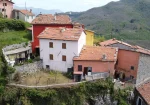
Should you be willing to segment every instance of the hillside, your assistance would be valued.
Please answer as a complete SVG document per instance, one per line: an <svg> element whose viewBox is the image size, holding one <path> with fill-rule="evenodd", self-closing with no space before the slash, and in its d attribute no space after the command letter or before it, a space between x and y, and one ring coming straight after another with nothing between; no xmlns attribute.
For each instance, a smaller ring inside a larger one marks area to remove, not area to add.
<svg viewBox="0 0 150 105"><path fill-rule="evenodd" d="M139 45L150 49L150 17L150 0L121 0L118 2L112 2L103 7L93 8L87 11L78 13L73 12L72 14L69 14L73 20L73 21L77 21L82 23L85 24L86 28L89 29L93 30L99 35L105 36L106 39L112 38L114 37L118 39L122 39L133 44L137 44Z"/></svg>

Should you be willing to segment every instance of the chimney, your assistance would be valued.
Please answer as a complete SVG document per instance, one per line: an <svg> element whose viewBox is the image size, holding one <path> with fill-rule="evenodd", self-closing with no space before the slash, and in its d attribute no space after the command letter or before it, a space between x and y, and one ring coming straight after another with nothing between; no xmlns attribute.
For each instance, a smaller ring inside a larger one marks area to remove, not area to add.
<svg viewBox="0 0 150 105"><path fill-rule="evenodd" d="M32 9L30 9L30 13L32 13Z"/></svg>

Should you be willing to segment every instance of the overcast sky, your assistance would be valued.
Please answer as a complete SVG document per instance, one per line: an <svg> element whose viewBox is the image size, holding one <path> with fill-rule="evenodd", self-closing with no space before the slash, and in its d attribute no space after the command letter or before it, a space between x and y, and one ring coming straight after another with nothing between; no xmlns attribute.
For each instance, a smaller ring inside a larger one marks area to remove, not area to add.
<svg viewBox="0 0 150 105"><path fill-rule="evenodd" d="M113 1L120 1L118 0L12 0L15 4L17 6L21 7L25 7L25 1L27 6L28 7L41 8L50 10L51 9L58 9L64 12L69 11L83 11L87 10L91 8L105 5L110 2Z"/></svg>

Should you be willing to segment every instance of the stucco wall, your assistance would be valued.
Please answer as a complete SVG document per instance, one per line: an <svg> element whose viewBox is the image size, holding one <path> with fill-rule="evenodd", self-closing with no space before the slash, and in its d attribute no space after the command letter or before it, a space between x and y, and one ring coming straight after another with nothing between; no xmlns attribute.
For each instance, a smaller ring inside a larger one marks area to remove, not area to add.
<svg viewBox="0 0 150 105"><path fill-rule="evenodd" d="M84 72L84 67L92 67L92 72L94 73L109 72L109 70L111 74L114 74L114 70L115 62L108 62L94 61L74 61L74 72L81 72L79 71L78 70L78 65L82 65L82 72Z"/></svg>
<svg viewBox="0 0 150 105"><path fill-rule="evenodd" d="M1 9L5 8L6 10L7 19L8 18L12 18L13 5L13 4L7 1L1 1L0 3L0 7ZM7 3L7 7L6 5L4 8L3 3ZM2 12L3 14L4 16L4 12Z"/></svg>
<svg viewBox="0 0 150 105"><path fill-rule="evenodd" d="M55 70L61 71L66 73L68 68L72 68L73 66L73 57L75 56L79 56L79 54L82 48L83 44L85 45L85 41L81 40L79 40L80 45L79 43L78 45L78 41L66 41L56 40L40 39L40 58L43 59L43 66L45 69L47 64L48 65L50 66L50 69ZM53 48L49 48L49 42L53 42ZM66 43L66 49L62 49L62 43ZM50 60L49 58L49 54L53 54L53 59L55 60ZM62 55L66 55L66 61L62 61ZM85 38L85 34L84 33L81 35L81 39ZM84 42L81 42L82 41Z"/></svg>
<svg viewBox="0 0 150 105"><path fill-rule="evenodd" d="M139 85L145 81L148 81L146 80L150 79L150 55L140 54L139 60L138 73L137 78L136 85Z"/></svg>
<svg viewBox="0 0 150 105"><path fill-rule="evenodd" d="M93 46L94 38L94 33L89 31L85 30L86 34L86 45L88 45Z"/></svg>
<svg viewBox="0 0 150 105"><path fill-rule="evenodd" d="M137 76L138 64L140 53L134 52L133 51L119 50L118 55L118 61L117 70L121 72L124 72L127 78L130 78L130 75L135 77L134 78L138 77ZM131 66L134 66L134 70L131 70Z"/></svg>

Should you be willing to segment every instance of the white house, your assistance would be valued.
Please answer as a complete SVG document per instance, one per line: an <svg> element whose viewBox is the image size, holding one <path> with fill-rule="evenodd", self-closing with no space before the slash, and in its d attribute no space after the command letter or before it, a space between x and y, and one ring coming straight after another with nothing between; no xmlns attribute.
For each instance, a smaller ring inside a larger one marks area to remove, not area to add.
<svg viewBox="0 0 150 105"><path fill-rule="evenodd" d="M32 12L32 10L28 11L29 10L18 10L14 9L13 12L13 18L21 20L27 22L31 23L33 20L34 18L35 20L35 16Z"/></svg>
<svg viewBox="0 0 150 105"><path fill-rule="evenodd" d="M73 59L75 56L79 56L79 52L80 53L82 48L86 43L86 35L83 29L67 28L47 28L38 36L40 44L40 57L43 61L43 67L51 70L55 70L63 72L67 72L68 69L73 67Z"/></svg>

